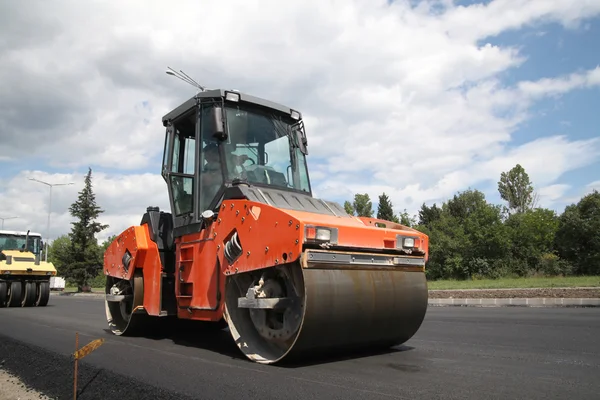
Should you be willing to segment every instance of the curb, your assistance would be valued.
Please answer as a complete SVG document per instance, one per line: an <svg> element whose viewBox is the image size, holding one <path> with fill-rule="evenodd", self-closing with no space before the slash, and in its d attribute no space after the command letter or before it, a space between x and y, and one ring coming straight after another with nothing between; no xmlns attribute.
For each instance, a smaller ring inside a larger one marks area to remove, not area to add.
<svg viewBox="0 0 600 400"><path fill-rule="evenodd" d="M431 298L427 300L429 306L439 307L458 306L487 307L600 307L600 298ZM50 292L54 296L79 297L97 299L104 299L105 295L102 293L72 293Z"/></svg>
<svg viewBox="0 0 600 400"><path fill-rule="evenodd" d="M428 306L464 306L487 307L508 307L512 306L529 307L600 307L600 298L436 298L428 300Z"/></svg>
<svg viewBox="0 0 600 400"><path fill-rule="evenodd" d="M50 292L51 296L72 297L82 297L87 298L102 299L106 298L104 293L78 293L58 292Z"/></svg>
<svg viewBox="0 0 600 400"><path fill-rule="evenodd" d="M535 287L527 288L529 287L520 288L516 287L506 288L488 288L466 289L428 289L429 292L477 292L486 291L495 292L504 291L520 291L524 290L533 291L540 291L544 290L548 291L563 290L600 290L600 286L578 286L566 287L559 286L555 287Z"/></svg>

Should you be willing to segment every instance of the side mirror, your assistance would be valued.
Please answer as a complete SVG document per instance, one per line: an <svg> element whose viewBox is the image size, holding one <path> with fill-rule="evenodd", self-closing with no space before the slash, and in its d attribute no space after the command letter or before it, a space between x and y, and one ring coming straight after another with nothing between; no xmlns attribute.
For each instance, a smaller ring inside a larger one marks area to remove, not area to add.
<svg viewBox="0 0 600 400"><path fill-rule="evenodd" d="M227 138L224 127L223 114L221 107L214 107L211 111L211 123L213 132L213 136L221 140L226 140Z"/></svg>
<svg viewBox="0 0 600 400"><path fill-rule="evenodd" d="M303 154L306 155L308 154L307 145L307 141L301 129L294 129L294 133L295 139L297 145L300 149Z"/></svg>

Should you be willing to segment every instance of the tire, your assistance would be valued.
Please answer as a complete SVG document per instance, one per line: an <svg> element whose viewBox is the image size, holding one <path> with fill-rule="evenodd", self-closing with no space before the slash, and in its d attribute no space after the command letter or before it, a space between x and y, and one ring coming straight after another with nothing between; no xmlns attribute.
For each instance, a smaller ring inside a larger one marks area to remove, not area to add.
<svg viewBox="0 0 600 400"><path fill-rule="evenodd" d="M7 307L20 307L22 300L22 285L21 281L10 281L9 293L7 303Z"/></svg>
<svg viewBox="0 0 600 400"><path fill-rule="evenodd" d="M8 287L7 282L2 281L1 283L0 281L0 308L6 307L6 305L8 294Z"/></svg>
<svg viewBox="0 0 600 400"><path fill-rule="evenodd" d="M24 282L25 284L24 291L21 304L22 307L31 307L35 305L37 292L37 287L36 282Z"/></svg>
<svg viewBox="0 0 600 400"><path fill-rule="evenodd" d="M35 306L43 307L47 305L49 301L50 293L50 287L49 282L38 282L36 286L37 286L37 294L35 304Z"/></svg>

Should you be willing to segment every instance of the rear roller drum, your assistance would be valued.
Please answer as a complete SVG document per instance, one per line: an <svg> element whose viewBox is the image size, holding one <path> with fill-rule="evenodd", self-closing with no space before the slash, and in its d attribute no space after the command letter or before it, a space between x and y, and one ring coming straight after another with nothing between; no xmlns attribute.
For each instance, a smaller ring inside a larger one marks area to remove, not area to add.
<svg viewBox="0 0 600 400"><path fill-rule="evenodd" d="M141 273L136 273L132 280L121 279L109 276L107 275L105 291L106 295L105 306L107 320L109 327L114 334L119 336L123 335L127 336L139 334L144 327L143 323L146 317L145 312L136 311L136 308L143 305L144 289L143 277Z"/></svg>
<svg viewBox="0 0 600 400"><path fill-rule="evenodd" d="M1 281L0 282L0 308L6 307L6 304L8 296L8 287L7 282Z"/></svg>
<svg viewBox="0 0 600 400"><path fill-rule="evenodd" d="M21 281L14 281L9 283L8 293L7 306L10 307L20 307L22 300L22 285Z"/></svg>
<svg viewBox="0 0 600 400"><path fill-rule="evenodd" d="M36 287L36 283L34 282L24 282L24 291L21 302L21 306L24 307L30 307L34 305L36 300L36 296L37 292Z"/></svg>
<svg viewBox="0 0 600 400"><path fill-rule="evenodd" d="M37 287L37 289L35 305L39 307L42 307L47 305L49 301L50 293L50 283L45 281L43 282L38 282Z"/></svg>

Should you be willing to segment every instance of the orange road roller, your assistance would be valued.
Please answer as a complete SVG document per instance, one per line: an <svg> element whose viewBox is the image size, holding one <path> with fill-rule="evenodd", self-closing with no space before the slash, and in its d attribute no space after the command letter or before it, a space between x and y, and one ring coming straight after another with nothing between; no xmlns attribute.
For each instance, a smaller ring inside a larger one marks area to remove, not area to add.
<svg viewBox="0 0 600 400"><path fill-rule="evenodd" d="M340 204L313 197L307 165L307 139L301 112L285 106L233 90L202 90L164 116L161 121L166 129L162 167L170 202L170 213L148 206L139 226L131 226L116 237L105 252L103 272L106 276L105 300L107 322L114 335L151 333L151 323L172 318L213 322L228 329L241 352L253 362L268 364L336 350L371 349L399 345L410 339L419 330L427 310L428 296L425 266L428 256L428 237L423 233L393 222L349 215Z"/></svg>

